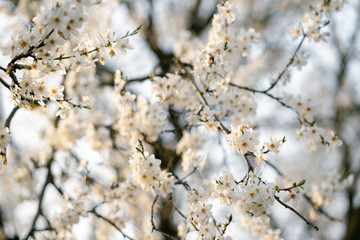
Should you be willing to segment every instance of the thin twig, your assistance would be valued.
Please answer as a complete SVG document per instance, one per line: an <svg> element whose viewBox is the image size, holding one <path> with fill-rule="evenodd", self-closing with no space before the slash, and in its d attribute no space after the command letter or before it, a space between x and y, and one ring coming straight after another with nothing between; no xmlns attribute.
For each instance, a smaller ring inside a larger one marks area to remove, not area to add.
<svg viewBox="0 0 360 240"><path fill-rule="evenodd" d="M151 217L152 231L156 229L156 227L154 221L154 207L157 200L159 196L160 195L156 195L156 196L153 202L151 209Z"/></svg>
<svg viewBox="0 0 360 240"><path fill-rule="evenodd" d="M267 161L265 161L265 163L275 170L277 173L278 174L283 177L285 177L284 173L278 168L273 164L271 162Z"/></svg>
<svg viewBox="0 0 360 240"><path fill-rule="evenodd" d="M248 174L251 170L253 173L254 169L251 163L250 156L253 157L255 157L254 153L250 152L245 153L243 156L241 153L241 155L245 161L248 167Z"/></svg>
<svg viewBox="0 0 360 240"><path fill-rule="evenodd" d="M131 79L127 79L123 80L126 82L126 85L134 82L142 82L146 80L150 79L150 75L147 75L147 76L136 78Z"/></svg>
<svg viewBox="0 0 360 240"><path fill-rule="evenodd" d="M185 181L184 181L177 176L173 171L172 174L177 180L175 183L175 185L183 185L184 187L187 191L191 190L191 188L189 184Z"/></svg>
<svg viewBox="0 0 360 240"><path fill-rule="evenodd" d="M34 236L35 229L37 220L42 214L42 206L45 195L45 191L48 185L48 184L53 182L53 176L51 171L51 167L53 160L53 158L48 162L47 167L48 173L40 194L38 203L37 210L36 214L32 222L31 227L28 233L24 239L26 240Z"/></svg>
<svg viewBox="0 0 360 240"><path fill-rule="evenodd" d="M94 214L97 217L104 220L105 221L115 228L115 229L121 233L123 237L128 239L130 240L134 240L134 238L132 238L126 234L113 222L107 218L97 213L95 209L93 209L87 212Z"/></svg>
<svg viewBox="0 0 360 240"><path fill-rule="evenodd" d="M213 215L211 215L211 218L213 222L216 229L218 230L219 234L222 234L222 230L220 228L217 224L217 222Z"/></svg>
<svg viewBox="0 0 360 240"><path fill-rule="evenodd" d="M341 222L342 220L335 218L329 215L324 209L320 207L316 207L315 204L307 194L303 194L304 197L316 211L323 215L327 218L332 221L339 221ZM275 165L268 161L266 161L267 166L268 165L276 171L280 176L285 177L285 174L278 168Z"/></svg>
<svg viewBox="0 0 360 240"><path fill-rule="evenodd" d="M172 197L170 200L173 208L174 208L176 212L178 212L180 216L182 216L186 221L187 219L187 217L175 206ZM199 230L192 221L190 222L192 226L193 226L196 231L200 231Z"/></svg>
<svg viewBox="0 0 360 240"><path fill-rule="evenodd" d="M0 80L0 81L6 88L10 90L10 85L5 82L1 77Z"/></svg>
<svg viewBox="0 0 360 240"><path fill-rule="evenodd" d="M198 167L194 167L194 168L191 172L181 179L181 181L183 181L188 177L192 175L192 174L196 172L197 168Z"/></svg>
<svg viewBox="0 0 360 240"><path fill-rule="evenodd" d="M291 106L286 104L280 97L276 97L268 92L269 91L264 91L258 90L244 86L241 86L230 82L229 85L240 89L252 92L254 94L256 93L263 94L275 100L283 106L290 109L294 109Z"/></svg>
<svg viewBox="0 0 360 240"><path fill-rule="evenodd" d="M51 182L51 183L59 193L63 196L64 196L64 192L63 191L55 182Z"/></svg>
<svg viewBox="0 0 360 240"><path fill-rule="evenodd" d="M169 234L162 231L155 226L154 217L154 208L157 200L159 196L160 195L156 195L156 196L153 202L151 209L151 216L152 232L154 231L154 230L158 232L164 236L171 239L175 240L179 240L179 238L174 237Z"/></svg>
<svg viewBox="0 0 360 240"><path fill-rule="evenodd" d="M308 225L312 227L317 231L319 231L319 228L308 220L301 214L293 208L290 206L281 201L280 198L275 195L274 194L275 199L282 205L286 208L290 209L293 212L298 216Z"/></svg>
<svg viewBox="0 0 360 240"><path fill-rule="evenodd" d="M210 109L210 106L204 97L203 94L198 87L195 82L192 76L188 71L187 69L183 68L179 62L178 61L178 66L185 78L189 80L193 88L200 99L204 106L208 106ZM214 116L215 120L219 123L219 127L226 135L230 133L230 132L223 124L219 118L215 115Z"/></svg>
<svg viewBox="0 0 360 240"><path fill-rule="evenodd" d="M15 106L9 115L5 122L5 127L9 128L10 129L11 120L12 120L14 116L17 111L18 109L19 111L19 107L16 106L16 108Z"/></svg>
<svg viewBox="0 0 360 240"><path fill-rule="evenodd" d="M308 35L304 34L300 42L291 57L290 60L284 68L280 73L277 78L271 85L270 87L263 91L261 92L268 92L276 86L282 77L285 73L286 71L294 61L297 54L303 44L304 41L307 36Z"/></svg>

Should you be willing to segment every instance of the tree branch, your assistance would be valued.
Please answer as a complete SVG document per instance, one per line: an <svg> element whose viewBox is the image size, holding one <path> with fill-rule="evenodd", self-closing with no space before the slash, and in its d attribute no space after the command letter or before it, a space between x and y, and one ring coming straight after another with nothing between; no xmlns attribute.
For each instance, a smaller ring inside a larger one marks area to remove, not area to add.
<svg viewBox="0 0 360 240"><path fill-rule="evenodd" d="M132 238L126 234L113 222L107 218L101 215L96 212L95 208L94 208L87 212L94 214L97 217L104 220L105 221L115 228L117 231L121 233L123 237L128 239L130 240L134 240L134 238Z"/></svg>
<svg viewBox="0 0 360 240"><path fill-rule="evenodd" d="M289 209L302 219L305 223L313 228L317 231L319 231L319 228L308 220L302 215L293 208L290 206L281 201L280 198L275 195L274 194L275 199L282 205L286 208Z"/></svg>
<svg viewBox="0 0 360 240"><path fill-rule="evenodd" d="M276 79L271 85L270 87L265 90L261 91L264 92L264 93L269 91L275 87L278 83L282 77L285 73L286 71L294 61L297 54L303 44L304 41L307 36L308 35L304 34L300 42L291 57L290 60L285 67L280 73Z"/></svg>
<svg viewBox="0 0 360 240"><path fill-rule="evenodd" d="M10 129L11 120L12 120L15 114L19 109L20 108L16 106L16 108L15 106L9 115L5 122L5 127L9 128Z"/></svg>
<svg viewBox="0 0 360 240"><path fill-rule="evenodd" d="M151 217L152 233L154 230L158 232L164 236L171 239L175 240L179 240L179 238L177 238L166 233L162 231L155 226L154 217L154 208L157 200L159 196L160 195L156 195L156 196L153 202L151 209Z"/></svg>

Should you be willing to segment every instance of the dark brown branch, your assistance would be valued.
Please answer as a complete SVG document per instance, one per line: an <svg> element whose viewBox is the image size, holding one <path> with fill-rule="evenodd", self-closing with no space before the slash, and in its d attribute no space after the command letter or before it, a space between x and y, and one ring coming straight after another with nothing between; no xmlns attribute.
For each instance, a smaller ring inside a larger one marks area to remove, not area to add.
<svg viewBox="0 0 360 240"><path fill-rule="evenodd" d="M185 181L184 181L177 176L174 172L172 172L173 176L178 180L175 182L175 185L183 185L184 187L187 191L191 190L191 188L189 184Z"/></svg>
<svg viewBox="0 0 360 240"><path fill-rule="evenodd" d="M251 170L253 173L254 169L251 162L253 160L250 160L250 157L255 158L255 157L254 153L250 152L245 153L243 156L241 153L241 155L245 161L248 167L248 174Z"/></svg>
<svg viewBox="0 0 360 240"><path fill-rule="evenodd" d="M0 82L8 89L10 90L10 85L9 85L1 78L0 77Z"/></svg>
<svg viewBox="0 0 360 240"><path fill-rule="evenodd" d="M190 13L192 17L192 21L190 27L189 26L190 31L191 31L197 35L200 35L208 26L210 24L214 14L216 13L217 9L217 1L215 1L212 7L212 10L206 18L200 18L198 13L199 13L201 1L202 2L205 0L197 0L197 1L194 7L190 12Z"/></svg>
<svg viewBox="0 0 360 240"><path fill-rule="evenodd" d="M17 61L24 58L31 57L29 56L33 57L32 55L34 51L34 50L38 49L41 47L45 46L45 42L50 36L54 31L54 29L52 29L41 41L37 46L32 46L28 49L26 53L22 53L16 56L11 60L7 66L6 72L10 77L13 81L13 83L20 87L20 85L17 79L15 74L16 70L21 69L29 67L28 66L16 64Z"/></svg>
<svg viewBox="0 0 360 240"><path fill-rule="evenodd" d="M265 161L267 165L268 165L276 171L277 173L278 174L283 177L285 177L284 173L278 168L273 164L271 162L267 161Z"/></svg>
<svg viewBox="0 0 360 240"><path fill-rule="evenodd" d="M265 89L265 91L258 90L251 88L243 86L240 86L230 82L229 85L240 89L252 92L253 94L258 93L263 94L275 100L281 104L283 106L290 109L294 109L293 108L285 103L280 97L276 97L273 95L269 93Z"/></svg>
<svg viewBox="0 0 360 240"><path fill-rule="evenodd" d="M63 191L53 180L51 183L59 193L63 196L64 196L64 192Z"/></svg>
<svg viewBox="0 0 360 240"><path fill-rule="evenodd" d="M187 217L175 206L172 198L170 199L172 206L176 212L178 212L180 216L184 218L186 221L187 219ZM196 231L200 231L198 229L192 221L191 224L194 228Z"/></svg>
<svg viewBox="0 0 360 240"><path fill-rule="evenodd" d="M14 107L10 114L9 115L5 122L5 127L9 128L10 129L11 120L12 120L14 116L17 111L18 109L19 111L19 107Z"/></svg>
<svg viewBox="0 0 360 240"><path fill-rule="evenodd" d="M330 216L324 209L320 207L316 207L316 205L315 204L307 194L303 194L304 197L316 211L328 218L329 220L334 221L342 221L340 220ZM280 176L285 177L285 174L278 168L275 165L268 161L266 161L267 166L268 165L276 171Z"/></svg>
<svg viewBox="0 0 360 240"><path fill-rule="evenodd" d="M160 195L156 195L156 196L153 202L151 209L151 216L152 232L154 231L154 230L158 232L164 236L171 239L178 240L180 239L178 238L177 238L166 233L162 231L155 226L154 217L154 208L157 200L159 196Z"/></svg>
<svg viewBox="0 0 360 240"><path fill-rule="evenodd" d="M147 0L149 1L150 9L148 17L148 23L146 27L143 31L142 31L149 46L151 50L155 53L158 58L159 62L159 65L163 73L169 72L174 57L173 53L167 53L162 50L159 46L157 40L158 42L158 35L156 32L154 24L154 6L153 0Z"/></svg>
<svg viewBox="0 0 360 240"><path fill-rule="evenodd" d="M154 207L159 196L160 195L156 195L156 196L153 202L151 209L151 217L152 231L156 229L156 227L154 221Z"/></svg>
<svg viewBox="0 0 360 240"><path fill-rule="evenodd" d="M11 71L15 70L17 66L15 63L19 60L23 58L25 58L30 56L33 54L34 50L38 49L41 47L45 46L45 42L50 36L54 31L54 29L52 29L41 41L37 46L31 46L26 53L22 53L14 57L10 62L7 67L7 71Z"/></svg>
<svg viewBox="0 0 360 240"><path fill-rule="evenodd" d="M274 88L278 83L282 77L285 73L286 71L294 61L297 54L303 44L304 41L307 36L308 35L304 34L300 42L291 57L290 60L285 67L280 73L276 79L271 85L270 87L263 91L261 92L267 92Z"/></svg>
<svg viewBox="0 0 360 240"><path fill-rule="evenodd" d="M96 212L95 208L94 208L87 212L94 214L97 217L104 220L105 221L115 228L117 231L121 233L123 237L129 239L129 240L133 240L135 239L130 237L122 231L114 222L105 217L101 215Z"/></svg>
<svg viewBox="0 0 360 240"><path fill-rule="evenodd" d="M38 219L42 214L42 206L45 194L45 191L48 185L48 184L53 182L53 176L51 171L51 167L53 160L53 158L48 162L47 167L47 171L48 169L46 180L42 188L39 198L38 206L37 207L37 211L31 225L31 227L28 233L24 239L26 240L30 238L30 237L34 237L34 233L36 228L36 223Z"/></svg>
<svg viewBox="0 0 360 240"><path fill-rule="evenodd" d="M181 181L183 181L188 177L192 175L192 174L196 172L197 168L198 167L194 167L194 168L191 172L181 179Z"/></svg>
<svg viewBox="0 0 360 240"><path fill-rule="evenodd" d="M147 80L150 79L150 75L142 77L137 78L129 79L127 79L123 80L126 82L126 85L134 82L142 82Z"/></svg>
<svg viewBox="0 0 360 240"><path fill-rule="evenodd" d="M282 205L286 208L292 211L293 212L302 219L305 223L313 228L317 231L319 231L319 228L308 220L301 214L295 210L295 209L281 201L280 198L275 195L274 194L275 199Z"/></svg>

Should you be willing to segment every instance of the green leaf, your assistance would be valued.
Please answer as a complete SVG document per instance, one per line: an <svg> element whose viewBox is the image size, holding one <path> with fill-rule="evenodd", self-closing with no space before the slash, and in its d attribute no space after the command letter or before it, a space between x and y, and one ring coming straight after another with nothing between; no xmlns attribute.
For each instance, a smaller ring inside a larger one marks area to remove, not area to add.
<svg viewBox="0 0 360 240"><path fill-rule="evenodd" d="M315 119L314 121L310 123L310 126L313 127L315 125L316 121Z"/></svg>
<svg viewBox="0 0 360 240"><path fill-rule="evenodd" d="M226 41L224 46L224 50L227 50L228 48L228 42Z"/></svg>
<svg viewBox="0 0 360 240"><path fill-rule="evenodd" d="M297 186L301 186L305 184L306 182L306 180L304 179L300 181L297 185Z"/></svg>

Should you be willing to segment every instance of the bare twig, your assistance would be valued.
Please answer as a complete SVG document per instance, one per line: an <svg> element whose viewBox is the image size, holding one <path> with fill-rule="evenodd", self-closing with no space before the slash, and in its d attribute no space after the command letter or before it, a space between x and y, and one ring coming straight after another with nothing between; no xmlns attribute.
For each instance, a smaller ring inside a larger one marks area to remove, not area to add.
<svg viewBox="0 0 360 240"><path fill-rule="evenodd" d="M313 228L317 231L319 230L319 228L308 220L301 214L300 213L290 206L281 201L280 198L275 195L274 194L275 199L282 205L286 208L289 209L302 219L305 223Z"/></svg>
<svg viewBox="0 0 360 240"><path fill-rule="evenodd" d="M320 207L316 207L316 205L315 204L307 194L303 194L304 197L316 211L323 215L327 218L332 221L342 221L340 220L330 216L324 209ZM285 177L285 174L278 168L275 165L268 161L266 161L267 166L268 165L276 171L280 176Z"/></svg>
<svg viewBox="0 0 360 240"><path fill-rule="evenodd" d="M215 227L219 233L220 235L222 232L222 231L218 225L216 220L214 216L212 215L211 214L211 218L213 222Z"/></svg>
<svg viewBox="0 0 360 240"><path fill-rule="evenodd" d="M169 234L162 231L155 226L154 217L154 208L157 200L159 196L160 195L156 195L156 196L153 202L151 209L151 216L152 232L154 231L154 230L158 232L164 236L171 239L175 240L179 240L179 238L174 237Z"/></svg>
<svg viewBox="0 0 360 240"><path fill-rule="evenodd" d="M281 104L283 106L290 109L294 109L293 108L285 103L280 97L276 97L268 92L268 91L257 90L252 88L247 87L238 85L235 84L230 82L229 85L243 90L249 91L255 94L256 93L263 94L275 100Z"/></svg>
<svg viewBox="0 0 360 240"><path fill-rule="evenodd" d="M45 195L45 191L48 185L48 184L53 182L53 176L51 170L51 166L53 161L53 157L48 163L47 166L47 170L48 170L46 179L44 183L40 194L39 197L37 209L37 211L31 225L31 227L28 233L24 239L26 240L30 238L30 237L34 237L34 233L36 228L36 223L38 219L42 214L42 206Z"/></svg>
<svg viewBox="0 0 360 240"><path fill-rule="evenodd" d="M307 36L305 33L302 38L289 61L282 71L281 71L276 79L271 85L270 87L265 90L261 91L265 93L267 93L268 92L276 86L282 77L285 73L286 71L294 61L297 54L303 44L304 41Z"/></svg>
<svg viewBox="0 0 360 240"><path fill-rule="evenodd" d="M156 227L154 221L154 207L159 196L160 195L156 195L156 196L153 202L151 209L151 217L152 231L156 229Z"/></svg>
<svg viewBox="0 0 360 240"><path fill-rule="evenodd" d="M192 174L196 172L197 168L198 167L194 167L194 168L191 172L181 179L181 181L183 181L188 177L192 175Z"/></svg>
<svg viewBox="0 0 360 240"><path fill-rule="evenodd" d="M1 78L0 77L0 82L8 89L10 90L10 85L9 85Z"/></svg>
<svg viewBox="0 0 360 240"><path fill-rule="evenodd" d="M255 157L254 153L250 152L245 153L243 156L241 153L241 155L245 161L248 167L248 174L251 170L253 173L254 169L251 162L250 157Z"/></svg>
<svg viewBox="0 0 360 240"><path fill-rule="evenodd" d="M187 191L191 190L191 188L189 184L185 181L184 181L177 176L173 171L172 174L177 180L175 183L175 185L183 185L184 187Z"/></svg>
<svg viewBox="0 0 360 240"><path fill-rule="evenodd" d="M10 114L9 115L5 122L5 127L9 128L10 130L10 126L11 120L12 120L14 116L17 111L18 109L19 111L19 107L14 107Z"/></svg>
<svg viewBox="0 0 360 240"><path fill-rule="evenodd" d="M176 212L178 212L180 216L182 216L186 221L187 219L187 217L174 205L172 197L170 200L173 208L174 208ZM198 229L192 221L191 224L194 228L196 231L200 231Z"/></svg>
<svg viewBox="0 0 360 240"><path fill-rule="evenodd" d="M123 237L128 239L130 240L134 240L134 238L132 238L126 234L112 221L96 212L95 208L94 208L91 210L87 212L94 214L97 217L104 220L105 221L115 228L117 231L121 233Z"/></svg>

